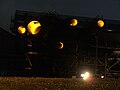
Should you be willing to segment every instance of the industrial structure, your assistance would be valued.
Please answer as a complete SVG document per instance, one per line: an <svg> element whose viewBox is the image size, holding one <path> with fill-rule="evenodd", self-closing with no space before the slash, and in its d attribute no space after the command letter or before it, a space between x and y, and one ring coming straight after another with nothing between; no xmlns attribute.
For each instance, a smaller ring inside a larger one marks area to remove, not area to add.
<svg viewBox="0 0 120 90"><path fill-rule="evenodd" d="M13 20L11 20L11 30L14 35L17 44L19 49L19 55L24 58L22 58L24 63L20 71L23 70L30 73L38 74L41 76L47 76L58 77L56 76L65 77L74 75L79 76L81 72L88 71L96 75L104 75L105 77L111 74L119 73L120 69L119 70L120 60L120 21L114 20L108 20L98 16L94 18L86 17L74 16L64 15L60 15L56 13L52 13L50 12L46 13L22 11L17 10L16 12Z"/></svg>

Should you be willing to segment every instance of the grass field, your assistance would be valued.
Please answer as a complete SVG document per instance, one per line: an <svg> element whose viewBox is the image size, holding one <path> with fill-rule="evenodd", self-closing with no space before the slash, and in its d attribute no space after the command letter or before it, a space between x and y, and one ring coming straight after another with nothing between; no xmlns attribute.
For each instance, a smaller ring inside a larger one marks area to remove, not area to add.
<svg viewBox="0 0 120 90"><path fill-rule="evenodd" d="M120 90L120 81L118 78L117 80L113 79L95 79L95 78L88 81L83 81L82 79L78 78L48 78L32 77L0 77L0 90Z"/></svg>

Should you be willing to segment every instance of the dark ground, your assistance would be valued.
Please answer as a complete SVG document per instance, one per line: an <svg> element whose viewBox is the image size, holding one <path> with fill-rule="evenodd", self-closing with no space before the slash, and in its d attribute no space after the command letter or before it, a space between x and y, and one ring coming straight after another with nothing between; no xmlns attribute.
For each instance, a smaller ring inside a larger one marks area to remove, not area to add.
<svg viewBox="0 0 120 90"><path fill-rule="evenodd" d="M0 77L0 90L120 90L120 83L119 85L120 80L119 79L115 80L117 79L94 79L96 78L89 80L91 81L83 81L82 79L78 78L48 78L32 77Z"/></svg>

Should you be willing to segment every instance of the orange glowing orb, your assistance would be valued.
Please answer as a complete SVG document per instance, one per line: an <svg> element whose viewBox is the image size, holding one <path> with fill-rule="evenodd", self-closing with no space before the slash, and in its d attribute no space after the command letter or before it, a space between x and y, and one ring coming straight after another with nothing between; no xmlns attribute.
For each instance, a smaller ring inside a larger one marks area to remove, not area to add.
<svg viewBox="0 0 120 90"><path fill-rule="evenodd" d="M70 22L70 26L76 26L78 23L77 19L72 19Z"/></svg>
<svg viewBox="0 0 120 90"><path fill-rule="evenodd" d="M24 34L26 31L25 27L24 26L20 26L18 27L18 31L20 34Z"/></svg>
<svg viewBox="0 0 120 90"><path fill-rule="evenodd" d="M104 25L104 21L102 20L98 20L97 24L99 27L103 27Z"/></svg>
<svg viewBox="0 0 120 90"><path fill-rule="evenodd" d="M27 28L29 33L33 35L38 34L40 32L41 28L41 24L37 21L32 21L28 24Z"/></svg>
<svg viewBox="0 0 120 90"><path fill-rule="evenodd" d="M58 49L62 49L64 46L65 45L61 42L59 42L58 47Z"/></svg>

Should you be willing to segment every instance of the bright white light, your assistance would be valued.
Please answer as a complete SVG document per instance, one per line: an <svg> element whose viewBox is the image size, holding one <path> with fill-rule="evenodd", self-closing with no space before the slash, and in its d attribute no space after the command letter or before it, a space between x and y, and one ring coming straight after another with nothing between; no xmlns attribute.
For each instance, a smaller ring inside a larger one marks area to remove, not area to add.
<svg viewBox="0 0 120 90"><path fill-rule="evenodd" d="M85 75L86 74L81 74L82 79Z"/></svg>
<svg viewBox="0 0 120 90"><path fill-rule="evenodd" d="M89 78L90 75L89 72L86 72L84 75L83 79L85 80Z"/></svg>
<svg viewBox="0 0 120 90"><path fill-rule="evenodd" d="M104 78L104 76L101 76L101 78Z"/></svg>

